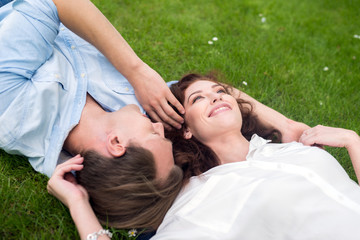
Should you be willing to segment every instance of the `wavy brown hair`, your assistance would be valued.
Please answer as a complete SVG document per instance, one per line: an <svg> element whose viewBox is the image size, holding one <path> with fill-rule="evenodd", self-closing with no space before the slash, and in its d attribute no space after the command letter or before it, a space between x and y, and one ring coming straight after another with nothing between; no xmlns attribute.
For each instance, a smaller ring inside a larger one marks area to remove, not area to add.
<svg viewBox="0 0 360 240"><path fill-rule="evenodd" d="M165 133L167 138L171 140L173 144L173 151L175 162L177 165L181 167L184 173L183 177L185 182L192 176L196 176L220 164L218 157L212 149L198 141L193 135L191 139L184 139L184 132L187 127L186 123L184 123L181 129L177 129L167 130ZM240 97L235 97L242 115L243 121L241 132L246 139L249 141L254 133L266 139L270 139L274 142L279 142L281 135L280 131L272 128L267 128L263 125L261 123L258 118L254 113L252 104L240 98ZM185 90L193 83L200 80L206 80L214 82L223 86L227 94L233 95L232 87L218 81L217 77L213 74L203 75L192 73L184 76L175 84L171 85L170 90L179 101L184 105L185 95Z"/></svg>

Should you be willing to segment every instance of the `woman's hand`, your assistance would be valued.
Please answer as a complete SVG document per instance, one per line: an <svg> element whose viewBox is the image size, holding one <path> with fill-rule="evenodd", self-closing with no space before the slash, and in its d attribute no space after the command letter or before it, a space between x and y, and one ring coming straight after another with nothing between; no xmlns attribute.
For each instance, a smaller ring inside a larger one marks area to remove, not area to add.
<svg viewBox="0 0 360 240"><path fill-rule="evenodd" d="M318 145L322 146L325 145L333 147L345 147L348 152L353 165L353 167L359 183L360 185L360 138L357 133L351 130L346 129L329 127L319 125L315 127L304 131L300 138L300 142L306 145Z"/></svg>
<svg viewBox="0 0 360 240"><path fill-rule="evenodd" d="M84 159L79 155L77 155L69 160L57 166L52 176L48 182L47 188L49 193L53 195L57 198L68 207L73 220L77 228L80 235L81 239L86 239L89 234L99 231L102 227L94 213L90 205L89 201L89 197L87 192L82 186L78 184L74 176L70 171L80 171L83 167L82 163ZM110 239L105 235L101 235L98 239Z"/></svg>
<svg viewBox="0 0 360 240"><path fill-rule="evenodd" d="M142 67L136 71L133 72L133 76L130 78L136 78L136 80L129 79L134 88L136 97L144 109L154 122L162 122L167 129L171 127L180 128L183 122L183 118L177 114L169 104L170 103L177 108L180 113L184 114L184 108L177 99L173 95L165 82L157 72L144 63Z"/></svg>
<svg viewBox="0 0 360 240"><path fill-rule="evenodd" d="M64 204L70 209L71 204L74 204L80 200L83 201L88 201L89 198L86 190L82 186L78 184L75 177L70 171L80 171L83 167L82 163L84 159L79 155L76 156L57 166L52 176L48 182L47 187L48 192L60 200Z"/></svg>
<svg viewBox="0 0 360 240"><path fill-rule="evenodd" d="M299 141L305 145L318 145L325 146L323 145L334 147L343 147L348 148L357 143L359 137L354 131L346 129L341 128L337 128L318 125L318 126L305 130L301 136Z"/></svg>

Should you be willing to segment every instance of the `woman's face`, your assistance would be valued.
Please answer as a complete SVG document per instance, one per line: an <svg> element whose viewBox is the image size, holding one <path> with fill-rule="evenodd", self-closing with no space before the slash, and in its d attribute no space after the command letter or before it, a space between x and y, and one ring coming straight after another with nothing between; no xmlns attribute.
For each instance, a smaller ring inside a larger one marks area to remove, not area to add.
<svg viewBox="0 0 360 240"><path fill-rule="evenodd" d="M226 93L224 87L215 82L204 80L198 80L190 85L185 91L184 106L186 112L185 115L185 121L187 125L187 128L185 132L185 138L190 139L193 135L201 142L205 144L215 138L221 136L219 135L230 133L234 131L240 132L242 121L242 116L235 98L232 96Z"/></svg>

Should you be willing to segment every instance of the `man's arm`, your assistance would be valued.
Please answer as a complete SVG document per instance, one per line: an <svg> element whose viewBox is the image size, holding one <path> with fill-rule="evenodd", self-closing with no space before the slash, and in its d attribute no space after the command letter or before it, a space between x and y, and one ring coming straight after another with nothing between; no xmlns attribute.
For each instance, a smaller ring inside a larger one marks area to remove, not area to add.
<svg viewBox="0 0 360 240"><path fill-rule="evenodd" d="M254 112L258 117L262 124L267 127L271 127L276 129L280 131L282 135L281 141L285 143L285 142L298 141L300 137L305 130L311 128L303 123L292 120L286 117L282 114L267 106L261 103L245 93L233 87L232 89L234 96L239 96L243 99L251 103L254 108Z"/></svg>
<svg viewBox="0 0 360 240"><path fill-rule="evenodd" d="M64 0L53 0L58 10L59 17L62 23L75 33L96 47L99 51L103 53L119 72L125 76L134 88L136 96L143 107L153 120L162 122L177 127L183 122L182 118L169 106L168 102L174 105L180 112L184 112L182 105L176 99L172 94L164 81L158 73L151 68L140 59L121 35L112 25L102 13L88 0L74 0L70 1Z"/></svg>

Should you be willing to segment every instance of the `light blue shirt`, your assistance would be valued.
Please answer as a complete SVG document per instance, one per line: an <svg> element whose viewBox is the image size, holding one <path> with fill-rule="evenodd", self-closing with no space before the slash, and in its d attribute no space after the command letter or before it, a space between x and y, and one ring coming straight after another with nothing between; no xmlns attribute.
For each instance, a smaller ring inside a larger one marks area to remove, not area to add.
<svg viewBox="0 0 360 240"><path fill-rule="evenodd" d="M107 111L115 111L128 104L139 104L135 97L133 88L129 83L109 62L97 49L73 33L60 23L56 7L51 0L19 0L0 7L0 148L11 154L18 154L27 156L34 169L49 176L51 176L57 164L63 144L71 129L78 124L88 93Z"/></svg>

